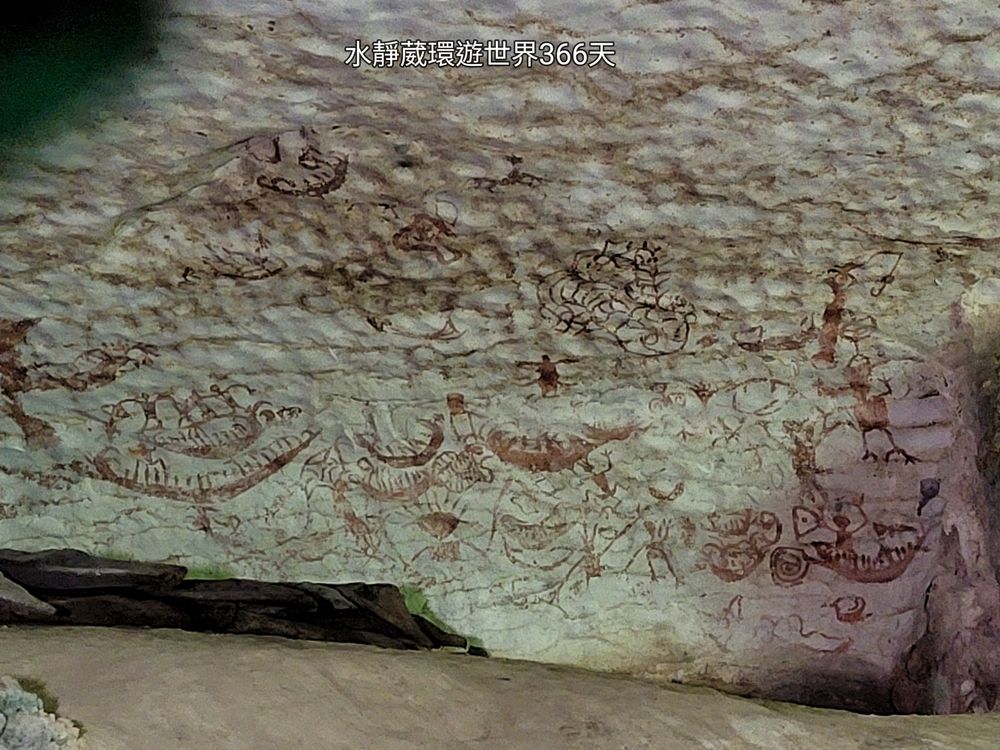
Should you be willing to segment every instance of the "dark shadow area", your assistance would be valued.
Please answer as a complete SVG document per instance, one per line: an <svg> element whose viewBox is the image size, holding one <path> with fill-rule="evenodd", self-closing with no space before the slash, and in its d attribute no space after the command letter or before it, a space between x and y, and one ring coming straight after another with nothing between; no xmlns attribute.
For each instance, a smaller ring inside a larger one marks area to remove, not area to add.
<svg viewBox="0 0 1000 750"><path fill-rule="evenodd" d="M5 155L5 166L17 149L36 145L54 136L62 128L82 118L96 105L104 103L128 87L136 70L155 55L158 25L166 6L161 0L102 0L98 2L75 2L71 0L42 0L34 3L16 3L0 24L0 149Z"/></svg>
<svg viewBox="0 0 1000 750"><path fill-rule="evenodd" d="M860 658L845 658L843 654L830 653L824 656L815 654L816 662L809 669L768 669L767 677L753 683L743 681L735 684L724 681L711 681L696 683L727 694L762 702L777 702L812 708L844 711L861 715L891 716L909 712L901 712L893 701L894 684L892 678L880 677L878 668ZM774 660L781 660L781 655L773 655Z"/></svg>
<svg viewBox="0 0 1000 750"><path fill-rule="evenodd" d="M979 453L977 457L977 466L986 484L988 499L986 514L990 542L988 551L995 571L1000 571L1000 341L992 337L986 346L974 354L973 362L973 375L977 398L976 411L979 428Z"/></svg>
<svg viewBox="0 0 1000 750"><path fill-rule="evenodd" d="M890 685L883 681L868 679L847 673L818 671L811 673L799 673L776 682L766 694L755 697L792 703L817 708L842 710L860 714L886 716L900 713L893 704Z"/></svg>

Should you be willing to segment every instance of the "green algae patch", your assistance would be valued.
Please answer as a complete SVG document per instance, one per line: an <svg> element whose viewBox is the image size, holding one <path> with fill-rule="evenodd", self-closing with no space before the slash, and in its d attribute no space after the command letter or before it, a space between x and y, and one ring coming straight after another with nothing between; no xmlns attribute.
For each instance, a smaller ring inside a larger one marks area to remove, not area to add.
<svg viewBox="0 0 1000 750"><path fill-rule="evenodd" d="M237 577L234 571L220 565L206 565L189 567L184 580L229 580Z"/></svg>
<svg viewBox="0 0 1000 750"><path fill-rule="evenodd" d="M403 596L408 611L416 617L420 617L440 629L448 633L457 634L455 630L442 621L431 609L425 593L417 587L406 585L399 585L399 589ZM461 635L467 642L465 652L483 655L486 653L481 640L475 637L465 635Z"/></svg>

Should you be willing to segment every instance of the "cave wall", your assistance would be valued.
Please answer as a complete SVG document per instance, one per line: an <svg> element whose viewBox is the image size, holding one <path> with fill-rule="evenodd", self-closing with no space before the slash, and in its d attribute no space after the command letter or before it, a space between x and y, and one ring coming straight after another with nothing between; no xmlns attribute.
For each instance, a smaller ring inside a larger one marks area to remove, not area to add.
<svg viewBox="0 0 1000 750"><path fill-rule="evenodd" d="M954 659L958 644L991 643L995 584L988 450L997 262L998 11L976 4L826 2L602 4L556 9L524 2L467 11L438 4L361 12L345 3L177 3L163 17L160 44L130 93L23 158L5 179L0 230L0 543L25 550L68 545L103 554L224 567L237 575L275 580L387 581L422 590L437 617L498 655L585 665L870 710L978 711L996 704L990 666ZM345 46L379 39L614 40L616 67L352 68Z"/></svg>

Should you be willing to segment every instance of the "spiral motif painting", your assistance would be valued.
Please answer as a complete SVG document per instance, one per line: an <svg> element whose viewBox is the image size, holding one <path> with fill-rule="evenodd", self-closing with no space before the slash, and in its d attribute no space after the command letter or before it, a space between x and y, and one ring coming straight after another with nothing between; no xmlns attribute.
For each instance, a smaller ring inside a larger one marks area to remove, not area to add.
<svg viewBox="0 0 1000 750"><path fill-rule="evenodd" d="M791 547L779 547L772 552L770 560L770 568L773 581L780 586L786 587L795 586L804 580L810 568L810 563L802 550Z"/></svg>

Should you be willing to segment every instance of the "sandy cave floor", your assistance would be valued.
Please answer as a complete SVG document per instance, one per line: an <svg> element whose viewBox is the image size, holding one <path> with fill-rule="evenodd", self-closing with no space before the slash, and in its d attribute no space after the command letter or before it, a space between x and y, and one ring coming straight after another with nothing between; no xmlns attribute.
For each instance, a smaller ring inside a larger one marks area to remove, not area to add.
<svg viewBox="0 0 1000 750"><path fill-rule="evenodd" d="M0 628L0 672L41 677L60 701L60 713L84 723L92 750L406 750L451 748L557 750L587 748L614 750L709 748L713 750L836 748L842 750L924 748L955 750L996 747L1000 716L871 717L738 699L709 690L657 685L619 677L545 665L438 653L404 652L263 637L207 635L176 631L85 628L4 628Z"/></svg>

